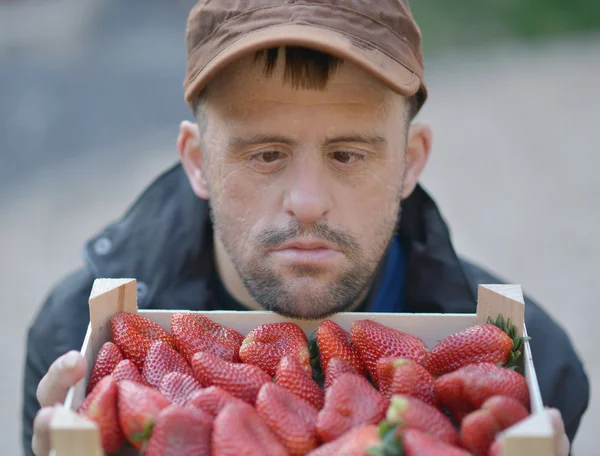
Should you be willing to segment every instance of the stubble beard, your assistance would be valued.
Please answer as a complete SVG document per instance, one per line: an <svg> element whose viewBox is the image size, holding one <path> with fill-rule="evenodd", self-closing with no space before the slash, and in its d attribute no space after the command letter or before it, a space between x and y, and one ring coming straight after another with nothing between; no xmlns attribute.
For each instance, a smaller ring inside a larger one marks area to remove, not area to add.
<svg viewBox="0 0 600 456"><path fill-rule="evenodd" d="M395 213L380 222L379 227L373 235L381 240L366 252L354 236L341 230L332 228L324 220L304 227L293 218L286 227L271 227L262 231L258 237L252 240L254 255L249 259L243 261L242 248L235 233L229 229L236 225L226 220L221 220L221 213L210 202L210 211L214 232L220 239L238 274L253 300L263 308L291 318L312 319L320 319L328 317L336 313L353 310L371 286L380 264L394 233L401 214L399 197ZM335 277L324 284L318 277L323 272L319 267L300 266L294 267L295 279L285 279L273 269L268 252L286 242L303 236L332 243L340 247L346 259L347 266Z"/></svg>

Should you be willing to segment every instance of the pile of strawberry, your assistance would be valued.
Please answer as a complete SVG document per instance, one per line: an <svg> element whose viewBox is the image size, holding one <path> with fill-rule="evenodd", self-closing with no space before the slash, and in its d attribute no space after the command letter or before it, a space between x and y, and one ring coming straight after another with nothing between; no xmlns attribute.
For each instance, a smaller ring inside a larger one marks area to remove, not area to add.
<svg viewBox="0 0 600 456"><path fill-rule="evenodd" d="M174 313L169 332L145 317L121 312L111 318L112 341L103 344L91 372L87 394L78 412L97 423L105 453L114 453L129 444L147 456L226 455L323 455L494 456L501 454L496 435L529 415L529 391L524 377L514 369L524 339L515 337L514 326L500 318L451 335L429 350L422 339L365 319L353 322L349 332L331 320L323 320L310 341L299 326L291 322L264 324L245 335L219 324L202 314Z"/></svg>

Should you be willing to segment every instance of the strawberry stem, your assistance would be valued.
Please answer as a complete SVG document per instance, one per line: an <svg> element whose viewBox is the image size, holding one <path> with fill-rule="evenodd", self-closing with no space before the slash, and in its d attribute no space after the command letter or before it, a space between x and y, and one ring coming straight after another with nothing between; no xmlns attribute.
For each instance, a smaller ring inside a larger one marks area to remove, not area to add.
<svg viewBox="0 0 600 456"><path fill-rule="evenodd" d="M398 424L394 424L387 420L383 420L379 425L379 431L381 442L377 445L368 449L365 453L374 456L403 456L404 453L401 442L401 438L397 435Z"/></svg>
<svg viewBox="0 0 600 456"><path fill-rule="evenodd" d="M532 339L527 336L516 337L516 327L509 318L505 321L503 315L499 314L495 321L490 317L488 317L487 323L496 326L507 334L513 342L513 346L506 366L502 366L516 371L520 371L519 363L519 359L522 353L522 348L525 342L526 342Z"/></svg>

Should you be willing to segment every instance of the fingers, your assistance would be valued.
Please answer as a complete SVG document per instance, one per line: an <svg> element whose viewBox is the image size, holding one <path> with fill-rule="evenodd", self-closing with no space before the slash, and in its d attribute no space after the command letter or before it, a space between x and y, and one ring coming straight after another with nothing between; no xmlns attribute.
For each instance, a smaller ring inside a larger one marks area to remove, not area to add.
<svg viewBox="0 0 600 456"><path fill-rule="evenodd" d="M69 388L77 383L80 379L84 377L87 369L86 361L80 353L76 351L71 351L66 354L58 358L50 367L47 373L39 383L37 391L37 397L38 401L42 407L54 406L55 403L63 403Z"/></svg>
<svg viewBox="0 0 600 456"><path fill-rule="evenodd" d="M555 435L555 450L557 456L568 456L570 449L570 442L565 432L564 422L560 413L557 409L549 409L549 413L554 431Z"/></svg>
<svg viewBox="0 0 600 456"><path fill-rule="evenodd" d="M32 447L33 453L37 456L48 456L50 449L50 441L49 428L53 413L53 407L47 407L41 409L36 416L33 423L33 432Z"/></svg>

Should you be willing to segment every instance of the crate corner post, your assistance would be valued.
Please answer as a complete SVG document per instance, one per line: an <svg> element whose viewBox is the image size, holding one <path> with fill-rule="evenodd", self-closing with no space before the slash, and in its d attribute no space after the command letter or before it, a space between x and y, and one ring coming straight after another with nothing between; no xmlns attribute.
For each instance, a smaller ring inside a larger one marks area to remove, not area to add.
<svg viewBox="0 0 600 456"><path fill-rule="evenodd" d="M61 405L57 405L54 410L54 414L50 426L51 447L55 456L104 456L101 444L99 430L95 423L84 418L72 410Z"/></svg>
<svg viewBox="0 0 600 456"><path fill-rule="evenodd" d="M505 319L510 318L511 322L516 326L516 336L523 336L525 324L524 321L525 316L524 311L525 304L522 289L520 285L511 284L507 285L491 284L490 285L482 284L478 286L477 309L477 324L487 323L488 317L496 320L499 314L503 315Z"/></svg>
<svg viewBox="0 0 600 456"><path fill-rule="evenodd" d="M506 430L503 436L503 449L502 456L529 456L533 455L546 456L556 456L555 451L555 438L554 431L550 417L547 410L533 414L523 421Z"/></svg>
<svg viewBox="0 0 600 456"><path fill-rule="evenodd" d="M101 347L104 342L111 339L110 326L110 318L114 315L119 312L137 313L138 309L137 304L137 283L135 279L112 279L100 278L95 280L89 297L89 303L91 334L91 343L94 356L98 353Z"/></svg>

